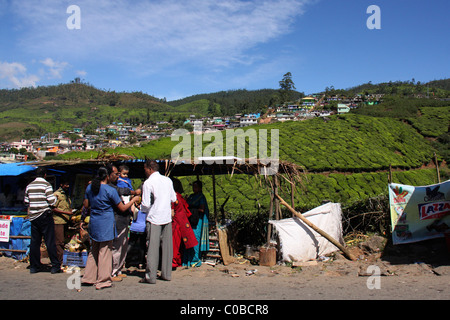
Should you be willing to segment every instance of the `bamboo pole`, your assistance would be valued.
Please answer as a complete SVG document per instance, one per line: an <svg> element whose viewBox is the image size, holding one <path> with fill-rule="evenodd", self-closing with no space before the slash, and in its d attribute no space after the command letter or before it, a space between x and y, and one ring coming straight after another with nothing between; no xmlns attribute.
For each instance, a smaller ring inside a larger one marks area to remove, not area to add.
<svg viewBox="0 0 450 320"><path fill-rule="evenodd" d="M25 253L28 251L26 250L10 249L0 249L0 252L6 252L21 253Z"/></svg>
<svg viewBox="0 0 450 320"><path fill-rule="evenodd" d="M218 219L217 221L217 212L216 195L216 188L215 171L215 167L213 164L212 171L212 175L213 193L213 202L214 214L214 218L217 226Z"/></svg>
<svg viewBox="0 0 450 320"><path fill-rule="evenodd" d="M281 218L280 211L281 211L280 207L280 203L278 199L275 198L274 200L276 201L274 202L275 208L275 220L280 220ZM278 198L278 189L279 183L277 174L273 176L274 180L274 195Z"/></svg>
<svg viewBox="0 0 450 320"><path fill-rule="evenodd" d="M295 202L294 197L295 187L295 183L293 180L291 183L291 205L294 210L295 208Z"/></svg>
<svg viewBox="0 0 450 320"><path fill-rule="evenodd" d="M307 219L301 214L297 212L277 194L274 195L279 199L280 203L290 210L293 214L301 220L312 229L321 235L329 241L343 252L348 259L355 261L356 259L347 249L336 240L327 233L316 226Z"/></svg>
<svg viewBox="0 0 450 320"><path fill-rule="evenodd" d="M272 185L271 184L270 195L270 199L269 216L269 220L271 220L273 215L272 216L274 205L274 195L273 197L274 190ZM272 226L269 222L268 224L267 239L267 246L269 246L272 232Z"/></svg>
<svg viewBox="0 0 450 320"><path fill-rule="evenodd" d="M438 183L441 183L440 174L438 161L436 152L434 152L434 158L436 167L437 175Z"/></svg>
<svg viewBox="0 0 450 320"><path fill-rule="evenodd" d="M393 165L389 164L389 170L388 179L388 183L392 183L392 166Z"/></svg>

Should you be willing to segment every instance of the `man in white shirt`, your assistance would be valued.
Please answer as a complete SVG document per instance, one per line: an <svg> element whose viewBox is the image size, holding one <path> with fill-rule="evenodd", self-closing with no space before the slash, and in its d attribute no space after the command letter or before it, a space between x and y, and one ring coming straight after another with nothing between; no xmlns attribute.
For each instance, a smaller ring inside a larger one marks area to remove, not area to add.
<svg viewBox="0 0 450 320"><path fill-rule="evenodd" d="M141 211L147 213L147 239L149 242L147 257L147 264L145 276L140 282L143 283L156 283L156 279L159 260L159 255L160 243L162 248L161 279L171 281L173 248L172 243L172 202L177 202L176 194L173 188L173 184L171 179L160 174L158 162L147 160L143 167L148 178L144 183L142 189L142 194Z"/></svg>

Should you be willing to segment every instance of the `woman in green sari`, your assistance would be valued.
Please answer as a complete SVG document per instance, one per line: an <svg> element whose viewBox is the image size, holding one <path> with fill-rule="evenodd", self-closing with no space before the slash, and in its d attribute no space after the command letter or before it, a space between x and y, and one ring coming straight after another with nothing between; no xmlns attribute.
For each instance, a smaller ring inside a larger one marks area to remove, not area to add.
<svg viewBox="0 0 450 320"><path fill-rule="evenodd" d="M191 267L195 266L198 267L202 264L201 260L202 252L209 252L209 211L207 202L202 190L202 182L197 180L193 184L193 194L188 197L187 202L192 215L190 219L192 228L198 242L198 245L192 248L185 250L183 257L183 266Z"/></svg>

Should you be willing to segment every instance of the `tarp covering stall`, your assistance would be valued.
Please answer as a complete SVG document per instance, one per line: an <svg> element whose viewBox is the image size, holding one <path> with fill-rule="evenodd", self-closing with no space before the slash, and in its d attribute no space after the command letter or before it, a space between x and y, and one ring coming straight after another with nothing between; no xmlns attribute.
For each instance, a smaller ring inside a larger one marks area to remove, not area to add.
<svg viewBox="0 0 450 320"><path fill-rule="evenodd" d="M10 222L9 240L6 242L0 242L0 248L3 254L8 257L11 257L17 260L22 260L28 255L29 251L30 240L29 238L31 235L31 224L29 220L23 217L0 216L0 223L6 221L3 219L7 218Z"/></svg>
<svg viewBox="0 0 450 320"><path fill-rule="evenodd" d="M3 163L5 164L0 164L0 176L6 177L9 176L18 176L23 174L29 172L36 170L37 166L27 165L23 164L25 163Z"/></svg>
<svg viewBox="0 0 450 320"><path fill-rule="evenodd" d="M318 233L313 230L298 218L293 218L278 220L269 220L269 223L273 225L277 232L280 241L281 251L281 260L285 262L299 261L300 262L312 260L317 258L339 250L338 248ZM340 203L328 203L310 210L302 215L319 228L327 233L342 244L344 243L342 225L342 211Z"/></svg>
<svg viewBox="0 0 450 320"><path fill-rule="evenodd" d="M16 199L13 207L5 207L3 203L0 202L0 223L4 224L8 220L9 230L8 238L0 240L0 250L3 255L19 260L23 259L29 254L29 249L31 230L31 223L26 217L27 213L23 203L20 199ZM0 166L0 192L4 192L5 186L9 184L12 188L11 192L15 195L18 191L20 181L33 174L37 167L33 165L29 165L24 163L2 163ZM26 188L26 183L22 186Z"/></svg>

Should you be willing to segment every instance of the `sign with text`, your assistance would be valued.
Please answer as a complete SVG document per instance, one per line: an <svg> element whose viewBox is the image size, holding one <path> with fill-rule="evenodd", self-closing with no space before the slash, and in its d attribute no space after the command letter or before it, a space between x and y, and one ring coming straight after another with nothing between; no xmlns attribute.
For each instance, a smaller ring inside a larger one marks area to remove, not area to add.
<svg viewBox="0 0 450 320"><path fill-rule="evenodd" d="M10 220L6 220L0 219L0 242L9 242L10 228Z"/></svg>
<svg viewBox="0 0 450 320"><path fill-rule="evenodd" d="M433 185L416 187L412 186L393 183L389 185L389 195L393 244L408 243L415 242L439 237L443 237L446 233L450 233L450 180L442 183Z"/></svg>

